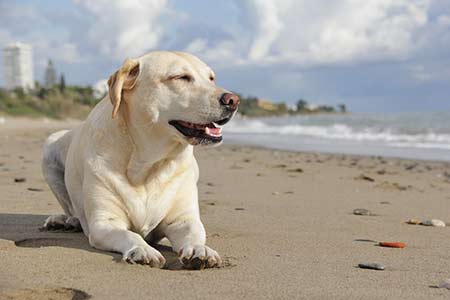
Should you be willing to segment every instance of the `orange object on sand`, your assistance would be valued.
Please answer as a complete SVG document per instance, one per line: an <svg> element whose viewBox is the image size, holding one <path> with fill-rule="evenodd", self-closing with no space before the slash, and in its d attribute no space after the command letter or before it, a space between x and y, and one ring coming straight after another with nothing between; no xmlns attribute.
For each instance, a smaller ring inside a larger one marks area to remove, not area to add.
<svg viewBox="0 0 450 300"><path fill-rule="evenodd" d="M405 243L397 242L379 242L379 246L383 247L398 248L405 248L406 246L406 244Z"/></svg>

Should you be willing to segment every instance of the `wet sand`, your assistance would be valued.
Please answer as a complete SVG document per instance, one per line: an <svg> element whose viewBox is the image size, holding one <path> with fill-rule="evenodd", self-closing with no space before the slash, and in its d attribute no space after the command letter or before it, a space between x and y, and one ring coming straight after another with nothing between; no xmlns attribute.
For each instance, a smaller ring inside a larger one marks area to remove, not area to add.
<svg viewBox="0 0 450 300"><path fill-rule="evenodd" d="M42 232L38 230L47 216L62 211L43 179L40 170L41 145L48 134L76 123L8 118L0 127L0 299L85 299L90 295L94 299L400 299L449 299L450 291L433 287L450 276L450 227L441 228L405 224L406 220L413 218L421 220L435 218L450 223L450 163L311 153L293 153L242 146L224 145L218 148L197 148L196 153L200 167L199 195L202 218L207 230L208 244L220 253L225 262L223 268L198 271L183 270L167 243L158 247L168 260L167 269L161 270L122 262L119 254L98 251L90 247L86 237L80 233ZM382 248L371 242L362 242L357 239L403 242L408 246L403 249ZM381 263L387 267L384 271L360 269L358 263ZM375 216L359 216L352 214L355 208L369 209ZM25 177L24 183L14 181Z"/></svg>

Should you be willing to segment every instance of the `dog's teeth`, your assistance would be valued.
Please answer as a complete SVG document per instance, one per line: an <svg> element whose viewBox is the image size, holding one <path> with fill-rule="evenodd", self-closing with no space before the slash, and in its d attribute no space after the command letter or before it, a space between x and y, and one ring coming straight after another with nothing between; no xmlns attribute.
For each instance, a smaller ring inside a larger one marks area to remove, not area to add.
<svg viewBox="0 0 450 300"><path fill-rule="evenodd" d="M221 135L221 128L213 128L205 127L205 133L210 136L216 137L220 137Z"/></svg>

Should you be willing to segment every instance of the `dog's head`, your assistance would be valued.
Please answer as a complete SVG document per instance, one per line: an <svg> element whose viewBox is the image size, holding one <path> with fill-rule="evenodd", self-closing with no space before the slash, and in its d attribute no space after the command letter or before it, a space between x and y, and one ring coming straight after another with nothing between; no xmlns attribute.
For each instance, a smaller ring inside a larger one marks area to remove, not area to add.
<svg viewBox="0 0 450 300"><path fill-rule="evenodd" d="M221 127L231 119L237 110L239 102L239 97L222 88L216 86L214 72L204 63L196 57L190 54L182 52L153 52L136 59L127 59L119 70L108 79L109 91L109 96L113 105L112 117L114 118L120 113L125 115L130 122L149 125L164 131L175 138L193 145L206 144L219 144L222 140Z"/></svg>

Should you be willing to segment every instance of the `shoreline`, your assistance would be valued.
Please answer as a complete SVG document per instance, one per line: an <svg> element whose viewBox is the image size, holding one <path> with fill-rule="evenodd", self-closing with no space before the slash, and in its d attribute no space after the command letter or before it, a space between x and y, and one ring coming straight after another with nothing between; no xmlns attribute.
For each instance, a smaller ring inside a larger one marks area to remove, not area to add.
<svg viewBox="0 0 450 300"><path fill-rule="evenodd" d="M376 158L381 157L387 159L392 159L410 161L418 161L432 163L439 163L450 164L450 160L442 159L410 158L406 157L383 155L359 154L336 152L330 152L311 150L291 150L283 148L265 146L263 145L258 145L250 143L241 143L233 141L228 142L227 132L225 130L224 137L225 140L222 146L237 146L250 147L256 149L261 149L278 151L292 153L314 153L326 155L345 156L349 156L361 158ZM40 128L52 128L57 127L63 129L72 127L82 122L82 120L74 119L60 119L62 120L47 118L10 117L5 117L5 121L0 121L0 132L3 130L23 130L29 128L35 129Z"/></svg>
<svg viewBox="0 0 450 300"><path fill-rule="evenodd" d="M315 154L337 156L344 156L358 158L358 159L371 158L376 159L381 158L389 160L411 161L425 162L423 163L445 164L450 166L450 161L444 159L440 160L434 159L412 158L399 157L395 156L383 155L357 154L336 152L328 152L308 150L292 150L267 146L250 144L230 143L225 143L220 146L231 147L248 147L257 150L276 151L289 153L294 154Z"/></svg>

